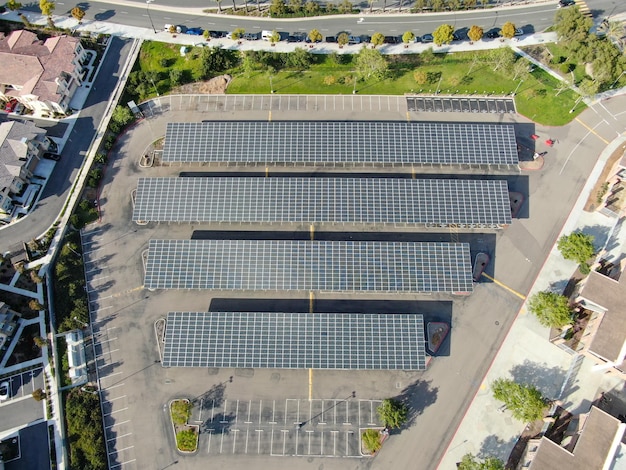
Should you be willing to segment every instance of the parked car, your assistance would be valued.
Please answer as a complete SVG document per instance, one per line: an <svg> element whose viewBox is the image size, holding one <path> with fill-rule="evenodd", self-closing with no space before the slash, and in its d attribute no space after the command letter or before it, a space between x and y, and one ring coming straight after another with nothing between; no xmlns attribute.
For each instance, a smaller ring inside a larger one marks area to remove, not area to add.
<svg viewBox="0 0 626 470"><path fill-rule="evenodd" d="M8 399L10 395L10 386L9 382L4 382L0 383L0 401L3 401Z"/></svg>
<svg viewBox="0 0 626 470"><path fill-rule="evenodd" d="M209 31L209 36L216 39L219 38L226 38L229 33L225 31Z"/></svg>
<svg viewBox="0 0 626 470"><path fill-rule="evenodd" d="M453 41L463 41L468 40L468 37L466 32L464 31L458 30L460 31L455 31L453 34Z"/></svg>
<svg viewBox="0 0 626 470"><path fill-rule="evenodd" d="M492 39L501 37L500 36L500 28L493 28L485 33L485 37Z"/></svg>
<svg viewBox="0 0 626 470"><path fill-rule="evenodd" d="M243 39L251 41L259 40L261 37L261 33L246 33L243 35Z"/></svg>
<svg viewBox="0 0 626 470"><path fill-rule="evenodd" d="M348 38L348 43L349 45L353 45L360 44L361 42L361 37L359 36L354 36L350 35Z"/></svg>
<svg viewBox="0 0 626 470"><path fill-rule="evenodd" d="M575 4L575 1L573 0L560 0L557 5L557 8L561 8L570 6Z"/></svg>
<svg viewBox="0 0 626 470"><path fill-rule="evenodd" d="M325 37L325 42L328 43L336 43L337 41L337 37L335 36L329 36Z"/></svg>
<svg viewBox="0 0 626 470"><path fill-rule="evenodd" d="M307 38L307 34L303 32L293 32L287 39L288 42L305 42Z"/></svg>
<svg viewBox="0 0 626 470"><path fill-rule="evenodd" d="M516 28L515 31L514 35L516 36L520 36L524 35L524 30L521 28Z"/></svg>
<svg viewBox="0 0 626 470"><path fill-rule="evenodd" d="M384 36L384 43L387 44L397 44L401 42L402 42L401 37L399 36Z"/></svg>
<svg viewBox="0 0 626 470"><path fill-rule="evenodd" d="M421 37L421 42L426 43L432 43L434 39L432 34L426 34Z"/></svg>
<svg viewBox="0 0 626 470"><path fill-rule="evenodd" d="M203 35L204 31L203 29L198 27L199 28L191 28L187 29L186 34L190 35L194 35L199 36Z"/></svg>
<svg viewBox="0 0 626 470"><path fill-rule="evenodd" d="M59 161L60 159L60 155L48 152L43 154L43 158L55 161Z"/></svg>

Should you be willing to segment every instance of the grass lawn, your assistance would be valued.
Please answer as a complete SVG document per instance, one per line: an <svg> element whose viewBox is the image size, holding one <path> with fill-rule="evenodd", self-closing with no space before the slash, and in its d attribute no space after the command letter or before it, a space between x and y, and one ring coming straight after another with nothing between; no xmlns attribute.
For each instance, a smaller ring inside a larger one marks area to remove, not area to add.
<svg viewBox="0 0 626 470"><path fill-rule="evenodd" d="M407 54L387 57L390 63L388 79L378 80L356 81L356 92L362 94L403 95L409 93L434 93L438 91L443 94L511 95L517 88L516 101L518 111L535 122L548 125L564 125L584 109L584 104L578 105L573 113L569 114L578 96L572 91L561 92L557 98L557 80L537 68L520 83L520 79L512 80L512 75L501 70L495 71L487 58L487 52L477 51L473 52L450 54ZM344 55L340 64L330 56L316 54L314 64L307 70L302 71L282 69L272 74L270 87L270 73L263 68L246 74L240 66L227 72L234 77L228 88L228 94L269 94L272 88L276 94L352 94L355 76L353 60L354 56ZM179 46L147 41L142 48L138 68L143 71L154 70L166 77L172 68L178 69L192 77L201 66L199 57L201 48L193 48L184 58L179 55ZM161 94L169 91L169 80L163 77L157 85ZM416 70L423 72L419 83L415 76Z"/></svg>

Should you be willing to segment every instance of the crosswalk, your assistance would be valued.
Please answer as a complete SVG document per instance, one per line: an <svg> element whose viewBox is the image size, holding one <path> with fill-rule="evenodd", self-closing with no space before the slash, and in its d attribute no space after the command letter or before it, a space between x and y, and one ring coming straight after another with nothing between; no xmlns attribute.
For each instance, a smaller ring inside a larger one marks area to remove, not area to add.
<svg viewBox="0 0 626 470"><path fill-rule="evenodd" d="M583 0L575 0L575 3L581 13L585 16L592 17L592 14L590 9L586 2Z"/></svg>

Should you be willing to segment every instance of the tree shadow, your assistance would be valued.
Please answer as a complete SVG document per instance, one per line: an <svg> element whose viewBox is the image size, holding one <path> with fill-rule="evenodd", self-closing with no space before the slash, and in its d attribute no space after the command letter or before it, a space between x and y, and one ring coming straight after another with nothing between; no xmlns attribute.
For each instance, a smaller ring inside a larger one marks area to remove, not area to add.
<svg viewBox="0 0 626 470"><path fill-rule="evenodd" d="M235 413L219 413L214 416L212 420L210 419L203 422L200 426L200 432L202 433L225 434L229 434L230 428L236 417Z"/></svg>
<svg viewBox="0 0 626 470"><path fill-rule="evenodd" d="M593 236L594 238L593 244L596 252L603 248L607 244L611 230L609 227L598 225L591 226L587 226L583 227L580 231L585 234Z"/></svg>
<svg viewBox="0 0 626 470"><path fill-rule="evenodd" d="M479 450L477 454L477 457L484 459L491 457L495 457L506 462L509 455L518 440L517 438L513 438L508 441L504 441L495 435L488 435L482 442Z"/></svg>
<svg viewBox="0 0 626 470"><path fill-rule="evenodd" d="M522 364L515 365L510 371L512 378L515 382L534 386L541 391L542 395L548 399L555 399L559 394L567 373L557 366L549 367L545 364L536 363L526 359Z"/></svg>
<svg viewBox="0 0 626 470"><path fill-rule="evenodd" d="M198 406L202 405L202 409L209 409L221 406L224 401L226 387L225 383L219 383L214 385L208 390L202 394L192 399L193 406Z"/></svg>
<svg viewBox="0 0 626 470"><path fill-rule="evenodd" d="M400 395L395 398L407 405L409 409L406 423L402 426L407 429L413 425L417 417L424 413L425 409L436 402L438 391L438 387L432 388L430 385L432 381L418 380L416 382L407 386Z"/></svg>

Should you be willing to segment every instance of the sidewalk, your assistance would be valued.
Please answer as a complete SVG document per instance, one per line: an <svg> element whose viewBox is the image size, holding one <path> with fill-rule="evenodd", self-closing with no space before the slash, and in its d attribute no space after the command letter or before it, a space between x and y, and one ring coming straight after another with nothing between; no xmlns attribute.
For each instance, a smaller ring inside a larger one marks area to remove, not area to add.
<svg viewBox="0 0 626 470"><path fill-rule="evenodd" d="M542 326L526 309L524 304L509 332L438 466L442 470L453 469L466 453L496 457L506 462L509 454L526 424L513 420L510 413L501 409L502 403L493 398L489 384L499 377L508 377L517 381L534 385L548 398L561 400L564 408L573 413L586 412L592 400L603 390L610 390L624 382L617 378L592 371L593 362L589 359L571 355L548 341L549 329ZM618 221L597 212L591 213L583 212L584 205L609 156L626 141L626 136L622 135L604 149L559 236L579 230L596 236L596 247L604 246ZM576 263L563 259L555 244L529 293L529 297L540 290L555 289L562 291L571 275L576 269ZM611 250L623 252L626 245L626 235L618 229L615 234L620 243Z"/></svg>

